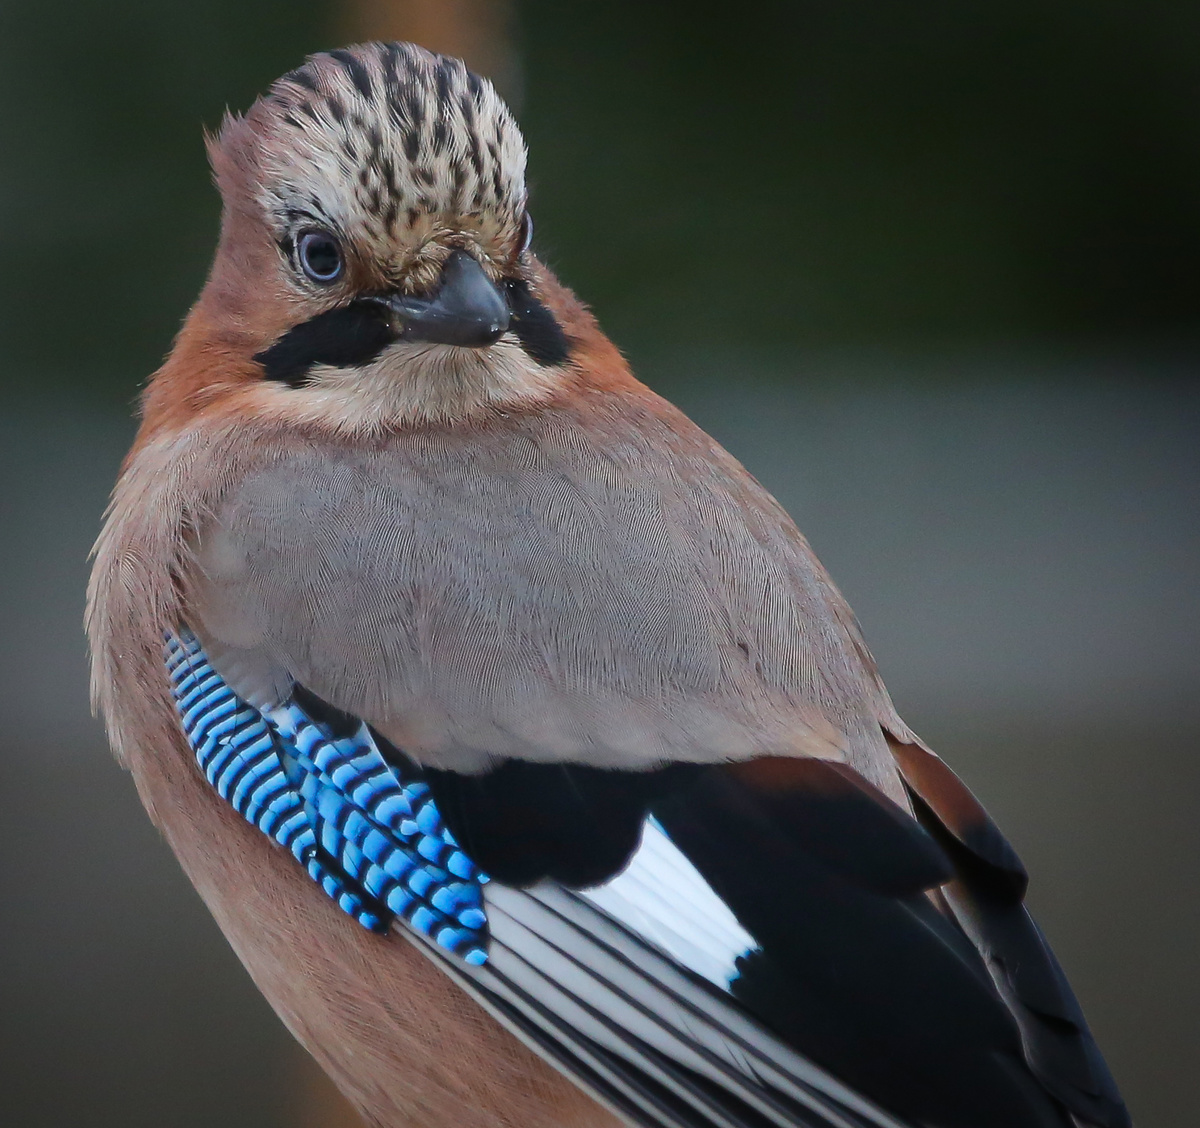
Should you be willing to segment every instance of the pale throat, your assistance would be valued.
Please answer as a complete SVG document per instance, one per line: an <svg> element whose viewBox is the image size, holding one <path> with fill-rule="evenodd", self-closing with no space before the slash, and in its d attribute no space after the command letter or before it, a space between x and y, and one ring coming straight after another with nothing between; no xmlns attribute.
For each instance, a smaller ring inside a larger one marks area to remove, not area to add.
<svg viewBox="0 0 1200 1128"><path fill-rule="evenodd" d="M327 427L339 433L374 434L406 426L462 422L495 410L532 408L552 397L568 381L570 364L543 366L530 357L510 333L492 345L478 349L397 340L368 364L349 368L313 365L302 388L292 388L267 382L258 385L255 398L269 415Z"/></svg>

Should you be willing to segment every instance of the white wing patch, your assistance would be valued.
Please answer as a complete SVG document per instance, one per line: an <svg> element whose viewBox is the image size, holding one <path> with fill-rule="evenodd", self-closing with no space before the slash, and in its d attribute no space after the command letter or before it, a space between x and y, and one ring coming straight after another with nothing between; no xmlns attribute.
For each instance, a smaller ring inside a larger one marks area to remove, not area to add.
<svg viewBox="0 0 1200 1128"><path fill-rule="evenodd" d="M757 941L742 926L693 865L670 840L657 821L651 817L644 826L642 840L625 870L601 886L579 892L582 897L694 972L725 991L738 975L736 960L759 947Z"/></svg>

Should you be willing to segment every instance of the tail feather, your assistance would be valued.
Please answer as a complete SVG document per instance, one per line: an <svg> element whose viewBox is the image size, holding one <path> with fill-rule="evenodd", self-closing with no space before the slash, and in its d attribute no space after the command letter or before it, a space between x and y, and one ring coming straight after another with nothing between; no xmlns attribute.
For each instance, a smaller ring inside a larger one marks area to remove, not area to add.
<svg viewBox="0 0 1200 1128"><path fill-rule="evenodd" d="M1045 937L1022 903L1027 877L1018 856L969 790L940 759L920 746L888 740L912 798L917 817L953 861L958 878L943 888L945 900L956 920L983 956L988 971L1019 1026L1026 1058L1033 1073L1079 1122L1099 1128L1132 1128L1131 1118L1073 992Z"/></svg>

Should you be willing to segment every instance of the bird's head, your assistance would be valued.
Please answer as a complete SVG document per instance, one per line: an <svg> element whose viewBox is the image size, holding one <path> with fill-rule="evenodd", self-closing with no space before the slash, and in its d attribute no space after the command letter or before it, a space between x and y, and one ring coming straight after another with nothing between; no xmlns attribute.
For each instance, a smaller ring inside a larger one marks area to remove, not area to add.
<svg viewBox="0 0 1200 1128"><path fill-rule="evenodd" d="M459 62L408 44L370 44L314 56L281 79L242 117L228 117L209 150L224 205L220 243L208 284L179 341L176 367L188 369L193 401L237 388L249 408L359 431L423 421L450 421L476 411L536 400L563 380L572 360L571 316L586 318L529 251L532 226L527 208L524 140L508 109L491 85Z"/></svg>

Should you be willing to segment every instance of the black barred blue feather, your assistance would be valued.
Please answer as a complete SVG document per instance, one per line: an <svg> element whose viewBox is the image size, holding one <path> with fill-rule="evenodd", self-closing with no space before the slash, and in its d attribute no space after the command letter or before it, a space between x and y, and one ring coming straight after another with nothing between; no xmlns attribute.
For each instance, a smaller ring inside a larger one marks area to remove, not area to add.
<svg viewBox="0 0 1200 1128"><path fill-rule="evenodd" d="M165 659L182 728L208 781L241 815L289 851L342 910L370 930L385 931L396 916L468 964L481 965L487 958L487 922L481 890L488 877L467 857L443 822L426 781L402 778L401 769L384 761L366 724L347 736L334 736L293 699L263 714L238 697L212 666L196 636L185 629L166 638Z"/></svg>

